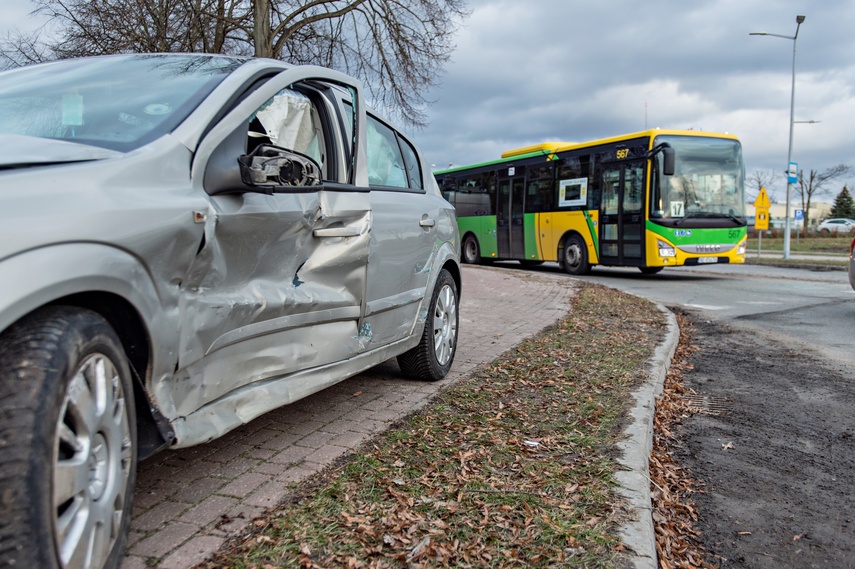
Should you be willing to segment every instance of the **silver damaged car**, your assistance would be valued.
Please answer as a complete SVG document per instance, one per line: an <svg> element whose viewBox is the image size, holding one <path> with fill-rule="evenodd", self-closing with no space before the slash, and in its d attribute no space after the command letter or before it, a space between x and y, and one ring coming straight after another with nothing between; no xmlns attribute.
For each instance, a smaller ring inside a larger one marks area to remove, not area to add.
<svg viewBox="0 0 855 569"><path fill-rule="evenodd" d="M418 380L437 381L446 375L456 354L460 282L458 230L453 208L443 198L414 144L366 106L359 81L320 67L293 67L277 61L201 55L155 54L86 58L25 67L0 74L0 523L0 566L55 568L106 568L119 566L128 532L137 462L161 449L184 447L209 441L258 416L397 356L402 372Z"/></svg>

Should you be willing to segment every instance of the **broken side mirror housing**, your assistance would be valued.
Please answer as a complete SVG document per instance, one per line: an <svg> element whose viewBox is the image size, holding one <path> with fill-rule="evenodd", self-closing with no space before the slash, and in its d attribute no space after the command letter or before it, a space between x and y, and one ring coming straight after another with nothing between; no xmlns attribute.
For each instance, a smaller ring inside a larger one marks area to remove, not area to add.
<svg viewBox="0 0 855 569"><path fill-rule="evenodd" d="M238 158L242 183L252 187L264 187L265 193L275 193L286 192L296 187L304 188L321 185L321 169L317 162L309 156L270 144L261 144L252 152Z"/></svg>

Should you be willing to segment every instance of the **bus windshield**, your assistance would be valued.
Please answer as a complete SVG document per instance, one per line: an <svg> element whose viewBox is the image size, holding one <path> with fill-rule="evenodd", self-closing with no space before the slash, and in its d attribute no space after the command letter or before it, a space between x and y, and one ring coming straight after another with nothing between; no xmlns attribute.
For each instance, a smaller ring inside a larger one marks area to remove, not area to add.
<svg viewBox="0 0 855 569"><path fill-rule="evenodd" d="M658 155L654 163L650 205L650 217L654 219L717 218L745 218L744 191L744 167L740 142L736 140L704 137L663 135L655 138L654 147L666 141L675 151L676 159L674 176L662 176L662 154Z"/></svg>

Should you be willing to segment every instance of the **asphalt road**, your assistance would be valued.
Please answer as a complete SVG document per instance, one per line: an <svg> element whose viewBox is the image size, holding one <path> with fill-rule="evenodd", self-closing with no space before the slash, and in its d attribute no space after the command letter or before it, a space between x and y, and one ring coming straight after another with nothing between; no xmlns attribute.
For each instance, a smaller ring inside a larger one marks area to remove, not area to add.
<svg viewBox="0 0 855 569"><path fill-rule="evenodd" d="M699 525L711 565L723 568L855 568L855 502L851 499L855 480L855 339L855 295L844 272L820 272L749 265L666 270L652 278L639 275L637 271L601 269L584 278L653 299L686 316L694 325L686 332L698 348L684 380L703 402L703 412L686 419L682 427L680 461L706 488L696 499Z"/></svg>
<svg viewBox="0 0 855 569"><path fill-rule="evenodd" d="M719 265L696 268L686 267L667 269L654 276L643 276L637 269L595 268L590 275L582 278L650 299L669 307L678 307L696 312L713 321L726 323L794 345L804 350L817 352L835 369L855 368L855 334L852 327L855 322L855 294L844 271L816 271L753 265ZM547 264L538 269L543 272L560 273L557 265ZM517 263L499 263L510 269L517 267Z"/></svg>

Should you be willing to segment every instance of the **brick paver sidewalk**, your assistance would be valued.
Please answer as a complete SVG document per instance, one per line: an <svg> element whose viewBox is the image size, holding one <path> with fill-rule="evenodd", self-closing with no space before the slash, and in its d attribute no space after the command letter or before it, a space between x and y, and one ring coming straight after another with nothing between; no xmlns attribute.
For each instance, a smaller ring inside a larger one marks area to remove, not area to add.
<svg viewBox="0 0 855 569"><path fill-rule="evenodd" d="M286 498L288 485L318 472L338 457L387 428L391 422L426 404L439 389L457 380L551 324L567 313L575 282L563 276L498 268L465 266L463 280L458 352L450 375L438 383L416 382L402 379L394 360L307 398L271 412L209 444L175 451L164 451L140 464L128 554L121 569L161 568L166 569L186 569L208 557L230 537L242 531L253 518Z"/></svg>

